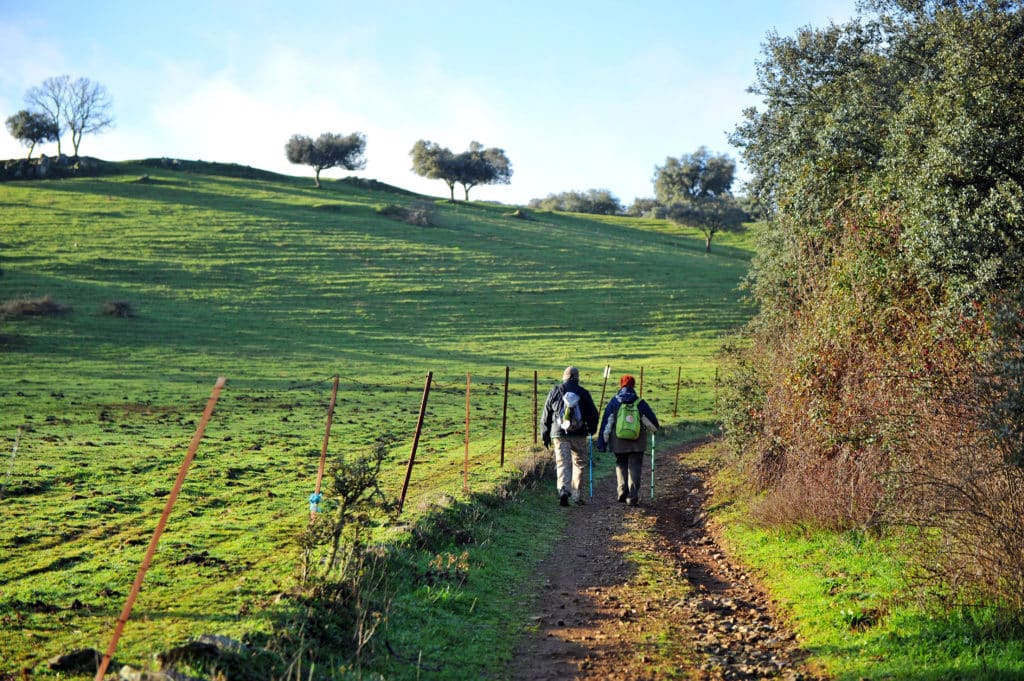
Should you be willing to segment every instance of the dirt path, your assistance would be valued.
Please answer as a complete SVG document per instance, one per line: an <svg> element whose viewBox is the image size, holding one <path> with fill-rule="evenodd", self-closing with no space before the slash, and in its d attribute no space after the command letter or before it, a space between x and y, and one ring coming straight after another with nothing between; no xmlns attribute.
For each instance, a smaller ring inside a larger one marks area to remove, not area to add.
<svg viewBox="0 0 1024 681"><path fill-rule="evenodd" d="M642 505L633 509L615 501L613 475L596 484L593 499L585 506L560 509L573 515L563 543L540 568L543 591L534 619L538 629L519 644L509 679L747 679L772 678L808 680L818 678L801 664L805 656L794 638L772 613L767 596L725 555L704 519L709 493L705 484L705 471L686 464L685 455L700 444L695 443L658 456L655 499L650 499L649 471L645 471Z"/></svg>

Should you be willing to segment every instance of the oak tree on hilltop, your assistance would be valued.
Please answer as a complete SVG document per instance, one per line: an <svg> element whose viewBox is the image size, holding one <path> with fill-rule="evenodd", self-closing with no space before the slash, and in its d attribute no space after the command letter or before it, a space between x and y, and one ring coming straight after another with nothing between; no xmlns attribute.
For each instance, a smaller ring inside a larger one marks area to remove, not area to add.
<svg viewBox="0 0 1024 681"><path fill-rule="evenodd" d="M338 167L348 170L356 170L365 168L366 162L365 155L366 138L363 133L357 132L346 136L333 133L323 133L315 141L311 137L296 134L291 137L285 147L286 157L292 163L308 165L315 169L315 184L318 189L321 185L319 177L322 170Z"/></svg>
<svg viewBox="0 0 1024 681"><path fill-rule="evenodd" d="M455 154L448 149L426 140L418 140L410 152L413 162L412 171L419 175L431 179L442 179L449 187L451 200L454 201L454 184L462 184L467 202L469 191L472 187L482 184L509 184L512 173L511 164L504 151L499 148L486 148L474 140L466 152Z"/></svg>

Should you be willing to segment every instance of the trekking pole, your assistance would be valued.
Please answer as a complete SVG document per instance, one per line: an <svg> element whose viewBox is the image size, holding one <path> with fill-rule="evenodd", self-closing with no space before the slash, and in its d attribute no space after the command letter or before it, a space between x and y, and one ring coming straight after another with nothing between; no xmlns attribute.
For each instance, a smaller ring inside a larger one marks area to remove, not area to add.
<svg viewBox="0 0 1024 681"><path fill-rule="evenodd" d="M590 498L593 499L593 440L591 435L588 435L588 442L589 476L589 486Z"/></svg>
<svg viewBox="0 0 1024 681"><path fill-rule="evenodd" d="M651 499L654 500L655 476L655 436L653 432L651 434Z"/></svg>
<svg viewBox="0 0 1024 681"><path fill-rule="evenodd" d="M601 398L599 404L603 406L604 405L605 389L606 391L607 382L611 372L611 368L610 365L606 365L603 374L604 380L602 388Z"/></svg>

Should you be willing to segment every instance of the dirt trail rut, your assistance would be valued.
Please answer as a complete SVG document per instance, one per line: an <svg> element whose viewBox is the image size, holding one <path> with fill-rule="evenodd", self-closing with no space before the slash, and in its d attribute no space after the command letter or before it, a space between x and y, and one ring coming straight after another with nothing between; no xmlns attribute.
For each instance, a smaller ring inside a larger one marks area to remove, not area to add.
<svg viewBox="0 0 1024 681"><path fill-rule="evenodd" d="M686 464L686 454L702 444L696 442L658 456L655 498L650 500L649 470L645 470L642 504L636 509L615 502L614 475L599 482L587 506L558 508L552 495L552 511L572 514L563 542L539 568L542 592L532 620L538 627L520 643L507 677L511 679L749 679L772 678L807 681L821 678L804 666L805 655L795 638L773 614L768 596L721 549L712 529L705 524L709 492L705 483L706 470Z"/></svg>

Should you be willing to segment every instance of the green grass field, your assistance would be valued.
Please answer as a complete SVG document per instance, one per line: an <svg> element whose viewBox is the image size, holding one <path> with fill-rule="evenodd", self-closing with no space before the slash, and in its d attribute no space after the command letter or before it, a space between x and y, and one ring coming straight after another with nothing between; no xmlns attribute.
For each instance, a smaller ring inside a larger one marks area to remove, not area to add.
<svg viewBox="0 0 1024 681"><path fill-rule="evenodd" d="M34 678L47 678L46 659L78 647L104 648L217 376L228 378L118 650L118 659L137 662L204 632L239 637L268 629L286 603L275 597L296 583L297 535L305 525L322 442L332 375L341 380L329 451L332 459L366 453L381 434L395 438L384 479L391 495L400 491L427 371L434 377L404 518L414 518L444 495L462 500L466 377L471 374L470 490L491 490L533 447L535 371L541 400L569 362L580 367L584 384L600 397L603 367L644 376L644 395L666 422L704 432L713 424L715 353L722 337L749 317L736 288L752 256L748 236L720 235L709 256L698 233L654 221L541 213L520 220L505 206L432 201L432 226L418 227L381 215L384 206L412 204L424 198L366 183L338 181L316 191L310 180L195 165L197 173L120 163L105 177L0 184L0 303L49 297L70 310L57 316L9 317L0 322L0 629L0 674L31 668ZM515 599L528 562L492 577ZM510 371L504 470L499 466L505 366ZM108 302L127 302L135 316L124 318L102 314Z"/></svg>

